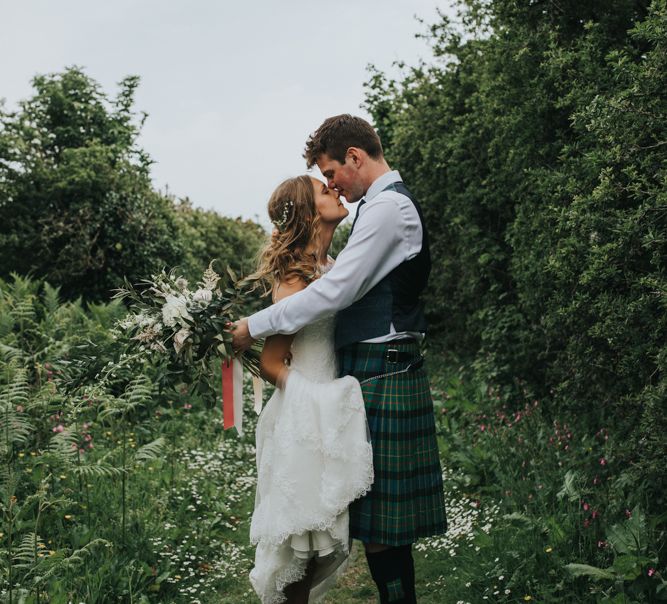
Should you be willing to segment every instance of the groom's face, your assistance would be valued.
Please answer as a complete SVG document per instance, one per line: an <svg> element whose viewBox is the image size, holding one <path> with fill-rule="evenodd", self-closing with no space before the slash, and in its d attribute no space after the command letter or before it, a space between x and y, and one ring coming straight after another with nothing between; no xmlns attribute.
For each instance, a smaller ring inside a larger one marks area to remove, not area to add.
<svg viewBox="0 0 667 604"><path fill-rule="evenodd" d="M346 161L342 165L340 162L329 157L325 152L317 159L317 164L323 175L327 180L329 188L334 189L349 203L353 203L359 201L365 194L365 190L360 178L359 173L352 161Z"/></svg>

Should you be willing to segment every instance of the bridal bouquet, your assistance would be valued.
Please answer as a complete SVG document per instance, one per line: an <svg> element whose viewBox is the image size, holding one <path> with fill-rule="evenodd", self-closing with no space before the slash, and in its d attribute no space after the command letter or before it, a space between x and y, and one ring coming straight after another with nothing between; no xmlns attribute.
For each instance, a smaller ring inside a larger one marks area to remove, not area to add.
<svg viewBox="0 0 667 604"><path fill-rule="evenodd" d="M244 295L232 270L227 268L231 283L213 270L211 262L193 292L187 281L173 272L167 273L163 271L143 281L138 288L125 281L125 287L117 289L114 298L130 300L130 312L118 325L140 349L169 355L181 365L207 364L213 358L229 360L235 356L231 348L232 336L228 325L239 317L232 314L244 303ZM258 349L254 348L244 354L245 364L253 374L259 375Z"/></svg>
<svg viewBox="0 0 667 604"><path fill-rule="evenodd" d="M216 360L221 362L223 370L223 393L226 428L230 422L227 401L236 399L235 407L239 409L243 365L253 374L257 400L260 346L256 345L241 356L235 355L232 349L232 334L228 326L239 317L239 309L248 298L232 270L228 267L226 276L219 275L214 269L212 261L195 288L190 288L187 280L172 271L168 273L163 270L135 287L126 280L123 288L117 289L114 298L129 300L129 314L117 324L132 344L145 353L167 356L169 361L184 369L198 369L199 378L211 374L211 361Z"/></svg>

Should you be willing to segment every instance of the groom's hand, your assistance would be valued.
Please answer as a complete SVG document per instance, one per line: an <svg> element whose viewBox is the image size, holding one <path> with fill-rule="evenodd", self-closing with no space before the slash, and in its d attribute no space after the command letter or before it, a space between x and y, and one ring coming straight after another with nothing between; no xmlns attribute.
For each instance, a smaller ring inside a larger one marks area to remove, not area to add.
<svg viewBox="0 0 667 604"><path fill-rule="evenodd" d="M233 341L232 342L232 347L235 352L243 352L249 349L255 340L251 336L249 330L247 317L233 323L232 328Z"/></svg>

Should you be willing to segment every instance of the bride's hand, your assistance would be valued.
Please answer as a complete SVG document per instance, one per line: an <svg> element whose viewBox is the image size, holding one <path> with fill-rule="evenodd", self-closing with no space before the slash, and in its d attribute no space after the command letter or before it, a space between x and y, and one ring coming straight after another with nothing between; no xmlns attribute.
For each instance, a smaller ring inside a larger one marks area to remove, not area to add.
<svg viewBox="0 0 667 604"><path fill-rule="evenodd" d="M233 323L232 328L233 339L232 342L232 347L235 353L239 353L244 352L252 346L254 340L251 336L249 331L247 317Z"/></svg>

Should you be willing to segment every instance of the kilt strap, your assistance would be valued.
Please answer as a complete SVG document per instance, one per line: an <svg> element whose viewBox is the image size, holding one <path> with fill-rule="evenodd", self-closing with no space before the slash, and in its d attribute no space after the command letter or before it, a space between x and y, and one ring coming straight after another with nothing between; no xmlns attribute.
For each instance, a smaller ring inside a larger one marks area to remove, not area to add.
<svg viewBox="0 0 667 604"><path fill-rule="evenodd" d="M423 356L419 356L419 357L411 361L409 365L402 369L384 373L369 377L360 381L361 386L372 381L386 378L392 376L415 371L423 366L424 360ZM397 363L401 361L392 361Z"/></svg>

